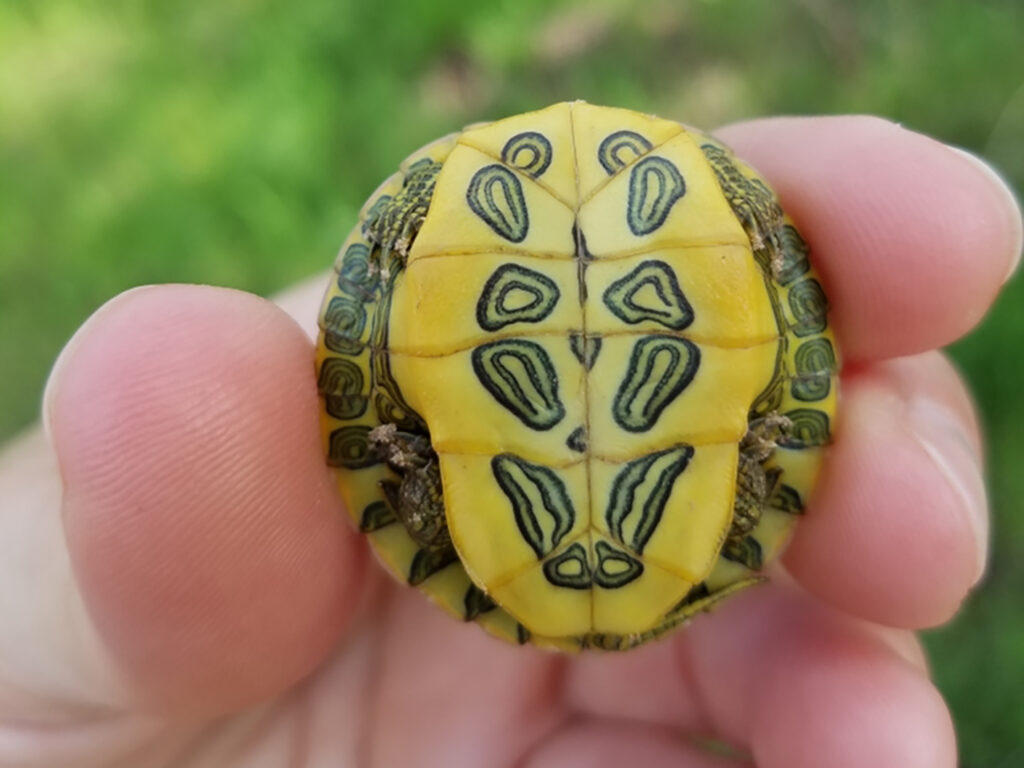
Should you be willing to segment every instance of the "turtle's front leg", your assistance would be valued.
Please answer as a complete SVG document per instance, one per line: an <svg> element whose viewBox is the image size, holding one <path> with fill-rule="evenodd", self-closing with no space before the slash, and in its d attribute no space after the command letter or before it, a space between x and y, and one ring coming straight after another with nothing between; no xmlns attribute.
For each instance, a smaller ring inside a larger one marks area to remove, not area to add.
<svg viewBox="0 0 1024 768"><path fill-rule="evenodd" d="M416 543L426 551L439 553L453 551L444 511L443 492L437 456L425 436L400 431L391 423L373 429L369 437L371 446L402 479L398 482L383 480L381 485L386 501Z"/></svg>

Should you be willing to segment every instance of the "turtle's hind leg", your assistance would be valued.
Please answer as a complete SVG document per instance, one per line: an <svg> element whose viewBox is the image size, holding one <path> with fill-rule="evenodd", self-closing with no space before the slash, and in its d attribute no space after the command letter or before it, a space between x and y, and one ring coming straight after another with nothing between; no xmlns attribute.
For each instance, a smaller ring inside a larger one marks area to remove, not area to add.
<svg viewBox="0 0 1024 768"><path fill-rule="evenodd" d="M764 417L751 421L747 432L740 443L739 460L733 520L722 549L722 556L755 571L761 570L763 559L761 548L756 539L750 535L757 527L761 519L762 513L780 484L782 471L777 468L768 468L764 465L771 457L775 450L777 442L787 434L790 426L790 420L773 412Z"/></svg>
<svg viewBox="0 0 1024 768"><path fill-rule="evenodd" d="M398 430L394 424L383 424L373 429L369 436L371 446L386 464L399 475L401 481L385 480L380 483L386 501L418 546L432 553L455 555L446 520L438 459L426 436Z"/></svg>

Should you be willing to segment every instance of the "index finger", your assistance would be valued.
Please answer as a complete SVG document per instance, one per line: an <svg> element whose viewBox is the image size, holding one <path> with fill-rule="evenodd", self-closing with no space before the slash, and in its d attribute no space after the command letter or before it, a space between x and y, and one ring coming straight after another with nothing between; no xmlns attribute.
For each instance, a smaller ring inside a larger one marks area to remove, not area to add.
<svg viewBox="0 0 1024 768"><path fill-rule="evenodd" d="M825 286L844 358L850 363L913 354L948 344L968 331L981 319L1019 258L1024 238L1020 211L1008 186L979 159L879 118L859 116L763 119L729 126L715 133L742 158L763 173L779 194L783 206L810 245L812 258Z"/></svg>

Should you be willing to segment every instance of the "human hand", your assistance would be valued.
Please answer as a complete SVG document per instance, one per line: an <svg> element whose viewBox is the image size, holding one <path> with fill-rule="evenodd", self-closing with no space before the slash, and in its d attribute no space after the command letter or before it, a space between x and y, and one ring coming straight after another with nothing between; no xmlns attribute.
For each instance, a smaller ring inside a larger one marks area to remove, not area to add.
<svg viewBox="0 0 1024 768"><path fill-rule="evenodd" d="M9 446L0 463L0 766L170 766L517 766L634 765L941 768L956 765L953 728L912 631L946 622L984 571L988 533L980 438L969 397L953 368L934 349L962 335L983 316L1021 249L1021 217L1004 189L973 161L931 140L874 118L758 120L717 132L771 181L807 240L833 306L832 319L846 363L837 435L818 489L772 584L740 595L667 640L621 655L559 656L505 645L442 615L417 592L390 583L349 526L322 455L310 337L278 307L248 294L210 287L158 286L125 293L95 313L62 353L45 395L46 430ZM322 280L282 299L280 303L311 333ZM724 758L695 744L698 735L732 743L748 757Z"/></svg>

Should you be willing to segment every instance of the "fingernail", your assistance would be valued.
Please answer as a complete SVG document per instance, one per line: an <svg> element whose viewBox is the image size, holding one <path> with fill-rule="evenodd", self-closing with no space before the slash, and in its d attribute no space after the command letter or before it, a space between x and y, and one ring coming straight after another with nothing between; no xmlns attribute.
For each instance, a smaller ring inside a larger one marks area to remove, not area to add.
<svg viewBox="0 0 1024 768"><path fill-rule="evenodd" d="M985 570L987 560L989 529L987 496L979 457L963 429L960 421L949 409L931 400L919 399L911 403L909 417L918 440L946 477L952 490L960 499L968 515L968 522L974 536L977 549L977 567L974 584L980 580Z"/></svg>
<svg viewBox="0 0 1024 768"><path fill-rule="evenodd" d="M1024 250L1024 224L1020 206L1013 191L1006 180L988 163L976 155L957 147L950 147L958 154L968 160L988 179L1003 198L1003 205L1009 217L1012 234L1011 257L1008 270L1004 279L1004 283L1012 277L1021 261Z"/></svg>

